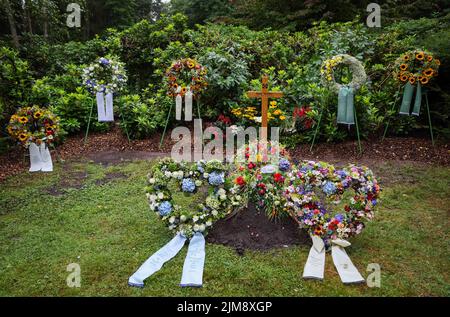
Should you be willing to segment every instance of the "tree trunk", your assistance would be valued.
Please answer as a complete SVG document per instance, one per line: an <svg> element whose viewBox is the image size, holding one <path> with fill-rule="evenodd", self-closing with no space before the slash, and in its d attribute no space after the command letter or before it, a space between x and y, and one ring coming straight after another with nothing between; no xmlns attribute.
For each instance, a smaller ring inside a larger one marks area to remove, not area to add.
<svg viewBox="0 0 450 317"><path fill-rule="evenodd" d="M25 12L28 28L28 32L32 34L33 34L32 21L31 15L31 11L30 0L26 1L25 2Z"/></svg>
<svg viewBox="0 0 450 317"><path fill-rule="evenodd" d="M10 28L11 35L12 37L14 46L18 49L20 47L15 20L14 18L14 14L11 6L9 0L3 0L2 2L5 9L8 21Z"/></svg>
<svg viewBox="0 0 450 317"><path fill-rule="evenodd" d="M43 29L44 37L47 38L48 38L48 11L46 6L45 5L43 9L44 13L44 20Z"/></svg>

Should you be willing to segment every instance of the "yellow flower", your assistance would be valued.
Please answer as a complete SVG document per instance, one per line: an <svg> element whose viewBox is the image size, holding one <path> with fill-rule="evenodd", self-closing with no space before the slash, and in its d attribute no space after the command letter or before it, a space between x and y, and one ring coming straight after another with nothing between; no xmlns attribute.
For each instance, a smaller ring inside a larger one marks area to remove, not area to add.
<svg viewBox="0 0 450 317"><path fill-rule="evenodd" d="M282 111L278 109L278 111L277 109L274 113L274 115L278 116L283 113L282 112Z"/></svg>
<svg viewBox="0 0 450 317"><path fill-rule="evenodd" d="M276 101L272 101L271 103L270 101L270 105L273 106L277 106L277 102Z"/></svg>
<svg viewBox="0 0 450 317"><path fill-rule="evenodd" d="M434 70L430 68L426 69L423 73L424 75L428 77L432 77L434 74Z"/></svg>
<svg viewBox="0 0 450 317"><path fill-rule="evenodd" d="M284 121L285 119L286 121L286 117L284 116L280 116L280 120Z"/></svg>
<svg viewBox="0 0 450 317"><path fill-rule="evenodd" d="M19 120L20 123L25 124L29 122L27 121L29 121L27 117L20 117Z"/></svg>
<svg viewBox="0 0 450 317"><path fill-rule="evenodd" d="M28 134L22 133L19 135L19 139L21 142L25 142L28 138L30 136L26 135Z"/></svg>
<svg viewBox="0 0 450 317"><path fill-rule="evenodd" d="M37 119L41 118L43 114L41 111L37 111L34 115L34 118Z"/></svg>
<svg viewBox="0 0 450 317"><path fill-rule="evenodd" d="M403 71L404 71L409 67L405 64L401 64L403 65L400 65L400 69Z"/></svg>
<svg viewBox="0 0 450 317"><path fill-rule="evenodd" d="M416 54L416 59L419 60L423 60L425 55L424 54L423 52L420 52Z"/></svg>

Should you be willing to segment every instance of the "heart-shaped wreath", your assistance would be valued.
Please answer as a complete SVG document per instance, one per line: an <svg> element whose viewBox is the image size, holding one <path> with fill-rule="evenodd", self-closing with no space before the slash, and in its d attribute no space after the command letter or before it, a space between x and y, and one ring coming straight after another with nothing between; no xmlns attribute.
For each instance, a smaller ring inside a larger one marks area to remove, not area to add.
<svg viewBox="0 0 450 317"><path fill-rule="evenodd" d="M284 195L287 201L286 206L291 216L305 229L312 235L321 237L328 248L332 240L345 239L360 234L365 226L364 221L373 219L373 209L377 204L380 192L380 187L371 170L365 167L351 166L338 170L332 165L321 162L305 162L294 167L289 174L290 184L286 189ZM354 194L348 201L341 212L335 214L324 204L328 203L339 204L345 195L346 191L352 189Z"/></svg>
<svg viewBox="0 0 450 317"><path fill-rule="evenodd" d="M242 189L229 178L230 172L227 167L221 161L215 160L206 162L202 161L195 163L177 162L170 158L166 158L159 161L152 169L148 177L148 185L146 191L151 210L157 213L164 222L168 225L169 229L186 237L191 238L196 232L205 233L217 220L221 219L236 209L246 205L245 196L241 195ZM171 184L187 196L191 196L199 191L204 192L206 197L202 203L198 204L197 208L183 208L175 202L170 189Z"/></svg>

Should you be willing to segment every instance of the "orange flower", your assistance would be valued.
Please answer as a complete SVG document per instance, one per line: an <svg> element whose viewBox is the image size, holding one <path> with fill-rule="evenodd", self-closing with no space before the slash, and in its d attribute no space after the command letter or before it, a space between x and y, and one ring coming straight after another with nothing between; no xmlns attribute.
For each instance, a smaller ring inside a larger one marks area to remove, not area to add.
<svg viewBox="0 0 450 317"><path fill-rule="evenodd" d="M410 84L413 85L415 84L416 80L417 79L413 76L412 75L409 79Z"/></svg>
<svg viewBox="0 0 450 317"><path fill-rule="evenodd" d="M401 64L403 65L400 65L400 69L403 71L404 71L409 67L405 64Z"/></svg>
<svg viewBox="0 0 450 317"><path fill-rule="evenodd" d="M435 59L436 64L439 66L441 65L441 63L439 59Z"/></svg>
<svg viewBox="0 0 450 317"><path fill-rule="evenodd" d="M420 52L416 54L416 59L419 60L423 60L425 56L423 52Z"/></svg>
<svg viewBox="0 0 450 317"><path fill-rule="evenodd" d="M430 68L426 69L423 73L424 75L428 77L432 77L434 74L434 70Z"/></svg>
<svg viewBox="0 0 450 317"><path fill-rule="evenodd" d="M428 62L431 62L433 60L433 56L429 55L427 57Z"/></svg>
<svg viewBox="0 0 450 317"><path fill-rule="evenodd" d="M26 141L28 139L28 135L24 133L21 133L19 136L19 140L22 142Z"/></svg>
<svg viewBox="0 0 450 317"><path fill-rule="evenodd" d="M408 76L404 74L402 74L400 78L400 79L402 82L406 82L408 80Z"/></svg>
<svg viewBox="0 0 450 317"><path fill-rule="evenodd" d="M20 123L25 124L29 122L27 121L29 121L27 117L20 117L19 120Z"/></svg>
<svg viewBox="0 0 450 317"><path fill-rule="evenodd" d="M409 55L404 55L403 58L404 61L409 61L410 59Z"/></svg>
<svg viewBox="0 0 450 317"><path fill-rule="evenodd" d="M424 85L428 83L429 82L429 78L427 77L423 77L420 82L421 82L422 85Z"/></svg>

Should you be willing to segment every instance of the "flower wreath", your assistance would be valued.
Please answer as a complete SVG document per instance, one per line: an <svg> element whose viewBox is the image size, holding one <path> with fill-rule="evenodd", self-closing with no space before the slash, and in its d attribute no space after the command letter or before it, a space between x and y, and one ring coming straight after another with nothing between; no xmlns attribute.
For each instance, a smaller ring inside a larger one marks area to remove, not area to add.
<svg viewBox="0 0 450 317"><path fill-rule="evenodd" d="M198 63L195 59L188 58L182 59L175 62L166 70L166 78L168 85L168 95L175 98L179 93L183 97L187 92L190 89L194 97L198 97L208 85L206 78L207 72L207 68Z"/></svg>
<svg viewBox="0 0 450 317"><path fill-rule="evenodd" d="M306 229L310 234L321 237L328 248L332 240L345 239L360 234L365 226L364 221L373 219L374 215L373 209L377 204L380 192L380 187L371 170L365 167L350 166L337 171L333 166L326 163L305 162L292 169L289 175L290 183L285 192L286 206L291 216L299 223L300 227ZM355 194L345 206L341 213L334 214L322 203L322 199L335 204L339 203L347 189L353 189Z"/></svg>
<svg viewBox="0 0 450 317"><path fill-rule="evenodd" d="M409 81L411 85L413 85L418 82L423 85L428 84L433 77L437 77L440 64L440 61L437 59L429 52L421 50L413 50L405 53L395 61L395 65L394 78L401 83L405 83Z"/></svg>
<svg viewBox="0 0 450 317"><path fill-rule="evenodd" d="M82 75L83 81L90 92L95 93L99 92L107 94L117 92L123 88L127 81L127 76L124 68L123 63L103 57L101 57L96 62L85 68Z"/></svg>
<svg viewBox="0 0 450 317"><path fill-rule="evenodd" d="M334 90L338 92L345 86L357 90L367 82L367 76L363 64L358 60L354 57L346 54L342 54L334 56L330 59L326 60L323 64L321 70L322 80L325 85L330 87ZM352 73L352 82L346 85L340 84L336 82L334 72L338 66L343 64L349 66L349 68Z"/></svg>
<svg viewBox="0 0 450 317"><path fill-rule="evenodd" d="M60 119L47 109L43 109L37 106L21 108L11 117L7 130L10 136L19 142L24 146L27 147L32 143L39 145L43 143L49 144L53 143L57 139L61 132L60 125Z"/></svg>
<svg viewBox="0 0 450 317"><path fill-rule="evenodd" d="M149 185L146 189L147 196L151 210L157 213L160 217L173 232L180 233L189 238L193 236L196 232L204 233L216 222L244 204L244 196L240 195L242 189L227 178L228 174L227 167L220 161L215 160L207 162L203 161L196 163L177 162L170 158L160 160L153 168L151 172L148 176L148 181ZM186 195L193 194L202 189L207 188L208 192L207 196L203 203L200 203L196 209L184 209L175 203L169 187L172 182Z"/></svg>

